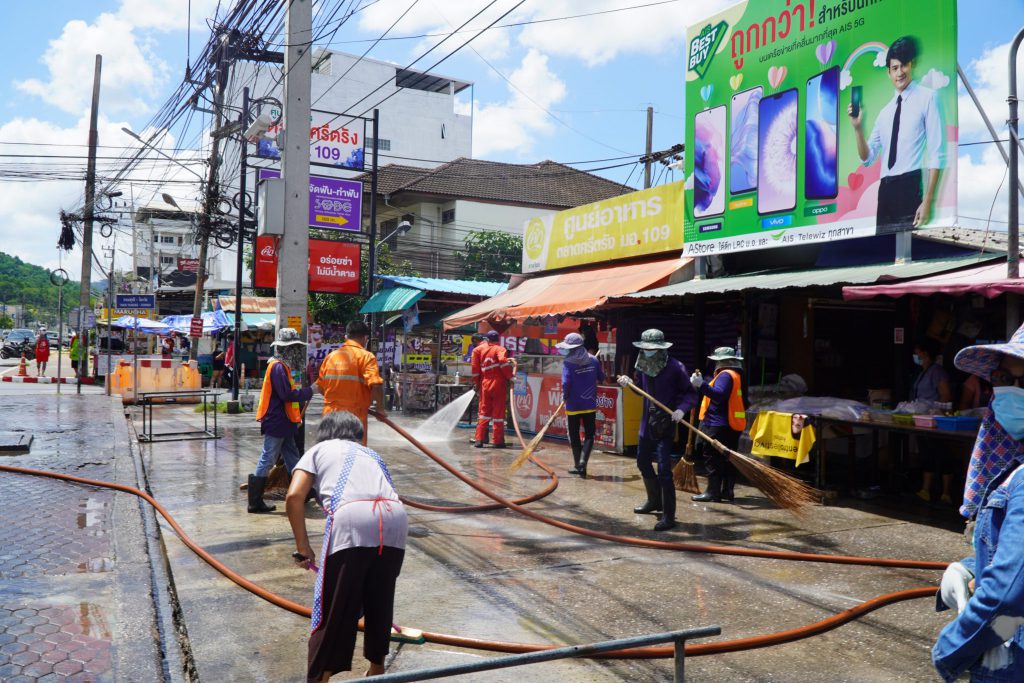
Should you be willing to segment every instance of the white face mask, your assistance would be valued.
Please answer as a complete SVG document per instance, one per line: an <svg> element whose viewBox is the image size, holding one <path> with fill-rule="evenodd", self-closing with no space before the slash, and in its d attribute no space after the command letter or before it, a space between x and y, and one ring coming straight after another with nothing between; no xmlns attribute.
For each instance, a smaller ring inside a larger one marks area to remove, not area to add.
<svg viewBox="0 0 1024 683"><path fill-rule="evenodd" d="M658 350L643 350L643 353L645 357L650 358L656 356L658 352Z"/></svg>

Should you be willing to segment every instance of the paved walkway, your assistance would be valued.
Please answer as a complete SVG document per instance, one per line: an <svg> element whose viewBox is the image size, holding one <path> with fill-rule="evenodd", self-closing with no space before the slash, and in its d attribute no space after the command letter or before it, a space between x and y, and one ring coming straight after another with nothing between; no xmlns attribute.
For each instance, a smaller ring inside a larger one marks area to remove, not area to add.
<svg viewBox="0 0 1024 683"><path fill-rule="evenodd" d="M153 604L151 572L138 498L127 494L50 479L0 472L0 627L0 680L9 682L40 681L156 681L165 679ZM97 393L56 395L52 390L35 393L25 385L17 390L5 392L0 401L0 424L6 432L30 433L35 437L29 454L0 457L0 464L61 472L87 478L137 484L126 424L119 403Z"/></svg>

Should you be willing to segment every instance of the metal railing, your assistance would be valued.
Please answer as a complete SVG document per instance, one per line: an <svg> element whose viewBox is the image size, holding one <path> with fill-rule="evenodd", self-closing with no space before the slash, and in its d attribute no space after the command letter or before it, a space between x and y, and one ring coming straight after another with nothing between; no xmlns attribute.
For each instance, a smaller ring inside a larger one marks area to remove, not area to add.
<svg viewBox="0 0 1024 683"><path fill-rule="evenodd" d="M371 678L374 682L401 683L426 680L551 661L559 659L589 656L617 650L655 645L668 642L674 642L674 683L681 683L685 680L684 671L685 652L684 645L687 640L720 635L722 629L716 625L593 643L570 646L530 653L484 660L452 666L391 673Z"/></svg>

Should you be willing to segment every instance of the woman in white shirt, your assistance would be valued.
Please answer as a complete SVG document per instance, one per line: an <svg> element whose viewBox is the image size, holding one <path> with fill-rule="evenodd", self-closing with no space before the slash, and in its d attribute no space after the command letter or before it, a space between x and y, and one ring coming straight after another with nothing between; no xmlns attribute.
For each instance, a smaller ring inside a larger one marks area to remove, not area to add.
<svg viewBox="0 0 1024 683"><path fill-rule="evenodd" d="M318 444L306 452L295 467L286 500L286 509L296 543L295 563L304 568L316 570L315 556L310 546L305 523L304 503L313 488L327 516L327 521L313 601L307 677L308 683L327 681L334 673L351 670L358 619L364 615L364 656L371 663L366 675L382 674L390 640L396 581L401 569L407 533L407 514L393 487L388 469L378 454L361 444L364 429L360 420L345 410L324 415L317 430Z"/></svg>

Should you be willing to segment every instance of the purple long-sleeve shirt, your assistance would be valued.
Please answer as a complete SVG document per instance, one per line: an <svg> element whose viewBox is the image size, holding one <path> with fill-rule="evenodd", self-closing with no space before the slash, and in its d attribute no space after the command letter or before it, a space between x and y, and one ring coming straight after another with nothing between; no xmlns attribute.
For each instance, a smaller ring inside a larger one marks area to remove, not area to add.
<svg viewBox="0 0 1024 683"><path fill-rule="evenodd" d="M729 426L729 414L728 403L733 387L732 375L723 371L710 380L704 382L699 389L698 393L709 398L709 405L702 422L705 426Z"/></svg>
<svg viewBox="0 0 1024 683"><path fill-rule="evenodd" d="M593 356L589 355L584 363L573 363L567 362L563 363L562 380L562 387L566 413L571 414L597 410L597 384L605 379L599 360Z"/></svg>
<svg viewBox="0 0 1024 683"><path fill-rule="evenodd" d="M261 434L280 438L294 436L298 425L290 421L284 410L284 402L305 402L311 399L313 392L312 386L293 390L290 385L288 373L284 364L280 362L275 362L270 371L270 379L272 387L272 392L269 400L268 409L261 422Z"/></svg>
<svg viewBox="0 0 1024 683"><path fill-rule="evenodd" d="M671 409L688 412L696 406L698 398L697 392L692 385L685 367L680 361L670 357L666 365L656 377L652 378L640 372L640 387L659 401ZM642 438L646 435L646 418L641 420L639 433ZM649 409L649 400L645 398L643 408L645 417Z"/></svg>

